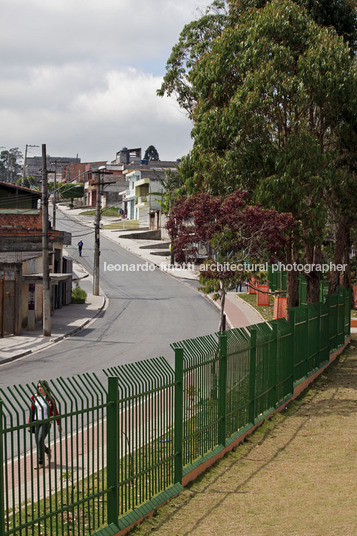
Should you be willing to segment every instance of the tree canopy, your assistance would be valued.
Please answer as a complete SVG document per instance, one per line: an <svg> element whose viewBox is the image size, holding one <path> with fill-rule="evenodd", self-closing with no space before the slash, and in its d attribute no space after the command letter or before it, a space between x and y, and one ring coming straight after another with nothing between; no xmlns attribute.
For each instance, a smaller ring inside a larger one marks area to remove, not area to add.
<svg viewBox="0 0 357 536"><path fill-rule="evenodd" d="M70 199L79 198L83 197L84 193L84 187L83 183L61 183L56 184L58 199ZM54 182L50 182L48 185L48 189L50 193L54 193Z"/></svg>
<svg viewBox="0 0 357 536"><path fill-rule="evenodd" d="M224 198L206 193L195 194L183 199L172 208L167 225L176 261L181 262L190 262L196 259L200 248L205 247L208 258L200 274L201 290L207 293L214 293L214 298L221 298L221 317L220 330L223 330L223 319L226 291L240 280L251 277L249 269L244 267L245 263L260 264L270 261L276 262L285 258L285 249L289 241L289 232L294 228L295 222L290 214L279 214L274 210L265 209L260 206L249 206L247 192L238 190Z"/></svg>
<svg viewBox="0 0 357 536"><path fill-rule="evenodd" d="M178 43L174 46L166 66L166 74L160 89L156 92L160 96L175 94L178 103L188 114L192 119L194 108L199 97L191 80L191 72L203 57L210 52L213 44L220 37L224 30L235 27L241 17L246 11L259 9L265 7L269 0L215 0L206 9L204 13L200 18L185 25L180 35ZM314 21L319 25L334 28L338 35L342 36L348 43L352 52L356 49L357 41L357 27L356 8L354 0L295 0L296 4L306 9Z"/></svg>
<svg viewBox="0 0 357 536"><path fill-rule="evenodd" d="M21 161L23 156L20 150L16 147L8 150L2 150L0 154L0 180L5 182L9 182L15 184L17 183L17 178L21 175L22 169Z"/></svg>
<svg viewBox="0 0 357 536"><path fill-rule="evenodd" d="M161 91L179 93L178 103L188 111L194 122L192 134L194 141L193 151L181 161L185 194L207 191L215 195L228 195L238 189L247 189L252 199L280 212L291 212L300 222L300 233L295 233L292 255L297 255L297 248L303 246L307 262L321 261L325 225L332 212L326 202L327 190L337 190L334 181L339 177L338 183L345 193L344 198L349 199L344 178L352 169L341 165L341 154L346 155L346 133L356 114L357 77L355 63L351 53L355 42L355 10L351 2L338 0L329 2L278 0L271 1L233 0L229 3L229 13L224 15L225 2L215 3L216 12L211 15L205 27L207 32L215 28L216 34L203 46L200 39L204 30L194 39L193 29L205 23L205 17L187 27L181 35L181 49L176 49L176 59L181 68L174 72L172 56ZM317 275L310 271L308 276L311 287L310 300L315 302L318 292ZM186 40L184 49L183 37L190 35L192 40ZM175 82L169 84L170 76L176 76ZM187 55L191 61L182 62ZM334 26L327 28L318 24Z"/></svg>
<svg viewBox="0 0 357 536"><path fill-rule="evenodd" d="M156 148L152 145L151 145L146 149L145 153L144 158L145 159L152 161L159 161L159 154Z"/></svg>

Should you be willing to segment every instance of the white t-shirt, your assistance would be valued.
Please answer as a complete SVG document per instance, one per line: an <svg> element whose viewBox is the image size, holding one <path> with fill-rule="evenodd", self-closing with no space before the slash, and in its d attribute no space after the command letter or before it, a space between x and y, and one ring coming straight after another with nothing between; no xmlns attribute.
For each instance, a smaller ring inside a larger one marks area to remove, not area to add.
<svg viewBox="0 0 357 536"><path fill-rule="evenodd" d="M39 395L35 395L35 399L34 404L35 405L34 420L43 420L48 418L49 416L49 409L48 404L47 404L45 399Z"/></svg>

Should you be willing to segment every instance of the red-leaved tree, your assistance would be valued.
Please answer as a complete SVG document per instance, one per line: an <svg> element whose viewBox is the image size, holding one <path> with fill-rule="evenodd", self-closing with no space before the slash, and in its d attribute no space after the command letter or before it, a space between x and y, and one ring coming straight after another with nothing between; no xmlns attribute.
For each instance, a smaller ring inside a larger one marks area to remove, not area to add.
<svg viewBox="0 0 357 536"><path fill-rule="evenodd" d="M220 299L221 304L220 331L224 330L224 309L226 292L240 280L248 278L252 275L250 267L259 263L285 261L285 249L289 239L289 233L294 226L294 220L291 214L279 214L274 210L263 209L260 205L253 206L247 205L247 195L245 191L238 190L224 198L206 193L196 194L181 200L172 208L167 226L171 240L175 261L179 263L197 261L199 249L204 247L208 258L200 267L200 275L201 291L212 294L214 299Z"/></svg>

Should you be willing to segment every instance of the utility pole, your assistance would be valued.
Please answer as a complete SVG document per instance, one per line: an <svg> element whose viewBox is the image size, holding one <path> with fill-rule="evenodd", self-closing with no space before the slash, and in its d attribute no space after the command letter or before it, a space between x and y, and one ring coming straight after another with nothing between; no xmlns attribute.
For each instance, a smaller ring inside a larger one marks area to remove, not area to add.
<svg viewBox="0 0 357 536"><path fill-rule="evenodd" d="M111 175L111 173L106 171L104 166L98 169L97 173L96 194L96 207L95 230L95 237L94 258L93 281L93 295L99 296L100 262L100 231L101 209L101 185L103 188L107 185L112 184L115 182L107 182L105 183L101 181L101 177L106 174Z"/></svg>
<svg viewBox="0 0 357 536"><path fill-rule="evenodd" d="M53 202L53 215L52 226L54 230L56 227L56 206L57 186L56 180L57 168L57 161L55 161L54 164L55 169L54 170L54 183Z"/></svg>
<svg viewBox="0 0 357 536"><path fill-rule="evenodd" d="M49 237L48 214L48 194L47 175L46 152L46 144L42 144L42 245L43 267L43 336L51 336L51 304L49 268Z"/></svg>
<svg viewBox="0 0 357 536"><path fill-rule="evenodd" d="M99 275L100 277L99 269L100 265L99 261L100 257L100 230L101 208L100 186L101 178L101 172L99 171L97 172L96 195L96 208L95 231L95 236L94 259L93 284L93 293L95 296L99 296Z"/></svg>

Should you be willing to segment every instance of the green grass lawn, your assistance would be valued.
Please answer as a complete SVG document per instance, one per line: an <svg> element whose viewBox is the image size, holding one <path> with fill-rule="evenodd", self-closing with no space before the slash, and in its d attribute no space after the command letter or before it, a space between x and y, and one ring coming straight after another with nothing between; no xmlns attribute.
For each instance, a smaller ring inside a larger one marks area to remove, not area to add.
<svg viewBox="0 0 357 536"><path fill-rule="evenodd" d="M116 207L110 207L101 210L101 215L107 217L113 217L118 218L118 208ZM88 210L80 213L81 216L94 216L96 215L96 211L95 209L93 210Z"/></svg>
<svg viewBox="0 0 357 536"><path fill-rule="evenodd" d="M357 442L355 433L356 421L356 395L355 380L357 372L357 360L356 337L340 359L331 365L305 392L285 409L268 420L241 444L189 485L176 497L163 506L132 531L133 536L202 535L286 536L287 535L315 536L356 535L355 516L357 489L355 454ZM302 522L303 512L309 512L303 527Z"/></svg>
<svg viewBox="0 0 357 536"><path fill-rule="evenodd" d="M103 229L111 229L115 230L116 229L120 230L137 229L139 228L139 221L137 220L129 220L123 219L125 220L119 220L109 224L103 225Z"/></svg>
<svg viewBox="0 0 357 536"><path fill-rule="evenodd" d="M264 320L268 321L273 320L274 298L273 296L270 296L270 305L268 306L258 306L256 305L257 301L257 296L254 294L247 294L241 293L243 294L239 294L239 297L252 306L261 314L264 319Z"/></svg>

